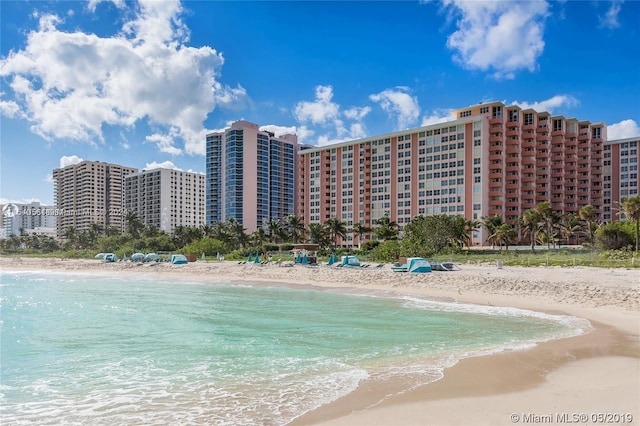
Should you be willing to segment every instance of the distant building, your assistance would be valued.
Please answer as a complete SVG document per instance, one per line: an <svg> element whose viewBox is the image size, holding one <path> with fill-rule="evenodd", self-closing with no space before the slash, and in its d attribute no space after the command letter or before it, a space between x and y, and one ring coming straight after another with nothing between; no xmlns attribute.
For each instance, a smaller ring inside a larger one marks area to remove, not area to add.
<svg viewBox="0 0 640 426"><path fill-rule="evenodd" d="M39 201L27 204L11 203L1 206L2 214L2 229L0 233L0 238L7 238L13 235L19 236L22 234L41 234L56 237L56 211L55 206L40 205Z"/></svg>
<svg viewBox="0 0 640 426"><path fill-rule="evenodd" d="M205 174L195 173L170 169L158 168L130 175L125 178L125 206L128 211L136 212L145 225L152 225L171 234L176 226L192 226L197 227L205 224Z"/></svg>
<svg viewBox="0 0 640 426"><path fill-rule="evenodd" d="M260 130L258 125L244 121L237 121L222 132L207 134L206 142L206 223L211 224L233 218L242 224L251 233L273 219L281 219L296 213L296 173L297 135L284 135L278 138L271 132Z"/></svg>
<svg viewBox="0 0 640 426"><path fill-rule="evenodd" d="M66 231L69 227L74 227L78 231L89 230L94 222L104 227L113 226L120 230L124 230L125 225L124 194L124 176L138 172L136 168L102 162L84 161L77 164L53 170L55 202L58 210L57 223L58 237L63 238Z"/></svg>
<svg viewBox="0 0 640 426"><path fill-rule="evenodd" d="M621 204L625 198L638 196L639 183L638 176L638 148L640 144L640 136L638 137L606 141L604 145L604 210L602 219L607 222L619 220L625 216L621 212Z"/></svg>
<svg viewBox="0 0 640 426"><path fill-rule="evenodd" d="M514 224L525 211L546 200L557 213L578 212L585 204L594 206L600 219L604 219L604 143L606 139L606 127L604 123L568 118L497 102L471 106L455 111L456 117L452 121L325 146L301 150L299 156L298 210L305 223L322 223L333 216L345 222L350 229L356 222L368 227L374 227L378 219L387 216L399 225L401 232L414 216L444 214L479 220L483 217L497 215ZM473 245L483 245L487 237L483 228L472 236ZM341 244L348 247L354 244L354 236L349 234Z"/></svg>

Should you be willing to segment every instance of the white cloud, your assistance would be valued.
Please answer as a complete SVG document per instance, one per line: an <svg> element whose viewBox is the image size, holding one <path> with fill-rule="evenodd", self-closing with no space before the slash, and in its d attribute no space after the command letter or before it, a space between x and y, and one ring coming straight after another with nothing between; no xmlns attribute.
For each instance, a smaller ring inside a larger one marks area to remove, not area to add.
<svg viewBox="0 0 640 426"><path fill-rule="evenodd" d="M294 116L302 125L295 127L299 143L308 143L312 136L318 134L314 144L319 146L366 137L366 128L362 121L371 110L369 106L360 107L354 106L342 111L340 105L332 101L333 97L333 87L320 85L315 87L315 101L299 101L294 108ZM309 126L317 126L313 129Z"/></svg>
<svg viewBox="0 0 640 426"><path fill-rule="evenodd" d="M87 7L91 12L95 12L96 7L99 3L110 2L114 4L118 9L122 9L125 5L124 0L89 0Z"/></svg>
<svg viewBox="0 0 640 426"><path fill-rule="evenodd" d="M575 98L569 95L556 95L548 99L542 101L530 102L523 101L523 102L516 101L512 103L519 106L523 109L532 109L538 112L546 111L552 113L559 108L568 108L579 105L579 101Z"/></svg>
<svg viewBox="0 0 640 426"><path fill-rule="evenodd" d="M172 155L178 155L182 154L182 150L174 146L174 140L177 136L177 128L171 128L168 134L164 134L156 133L145 137L145 143L155 143L157 146L160 152L165 153Z"/></svg>
<svg viewBox="0 0 640 426"><path fill-rule="evenodd" d="M51 174L47 174L43 180L47 183L54 183L53 175Z"/></svg>
<svg viewBox="0 0 640 426"><path fill-rule="evenodd" d="M416 97L411 96L408 92L408 88L404 87L397 87L394 89L387 89L377 94L373 94L369 96L370 100L377 103L386 111L388 115L396 119L397 121L398 130L407 128L418 119L420 112L420 108Z"/></svg>
<svg viewBox="0 0 640 426"><path fill-rule="evenodd" d="M423 116L421 126L426 126L434 124L438 124L450 121L457 119L456 118L455 114L448 110L438 110L433 112L428 116Z"/></svg>
<svg viewBox="0 0 640 426"><path fill-rule="evenodd" d="M613 0L604 16L598 16L599 22L601 28L612 29L619 28L620 24L618 20L618 16L621 10L622 6L623 0Z"/></svg>
<svg viewBox="0 0 640 426"><path fill-rule="evenodd" d="M607 126L607 139L610 140L622 139L626 138L639 137L640 139L640 126L633 119L627 119L620 122L612 124Z"/></svg>
<svg viewBox="0 0 640 426"><path fill-rule="evenodd" d="M170 169L181 171L183 170L179 168L171 161L167 160L168 161L161 162L159 163L155 161L146 164L144 168L145 170L149 170L161 168Z"/></svg>
<svg viewBox="0 0 640 426"><path fill-rule="evenodd" d="M288 134L296 134L296 130L297 130L296 126L288 126L268 125L260 126L260 130L270 132L275 134L275 137L279 137Z"/></svg>
<svg viewBox="0 0 640 426"><path fill-rule="evenodd" d="M80 157L75 155L70 155L72 156L62 156L59 161L60 168L63 168L68 166L77 164L85 160Z"/></svg>
<svg viewBox="0 0 640 426"><path fill-rule="evenodd" d="M134 7L133 18L125 22L120 33L109 37L101 37L79 31L67 32L57 29L62 19L53 15L39 16L39 27L29 33L23 49L11 52L0 61L0 76L7 80L13 99L2 101L0 109L6 116L23 118L32 123L32 131L50 141L56 139L70 139L92 143L104 141L102 129L105 125L132 128L139 122L147 122L157 134L171 134L173 140L170 145L172 153L204 154L205 146L203 122L215 107L232 108L243 103L247 97L246 90L239 84L235 89L218 82L219 73L224 61L223 55L207 45L199 48L188 46L189 30L180 19L183 9L178 0L168 1L141 0ZM94 10L99 1L89 2L89 10ZM127 7L122 1L113 1L119 7ZM184 143L184 149L176 147L178 143ZM123 11L123 16L130 16L130 11ZM158 147L168 149L165 144Z"/></svg>
<svg viewBox="0 0 640 426"><path fill-rule="evenodd" d="M315 101L302 101L297 104L294 109L294 115L297 120L304 123L306 122L310 122L314 124L324 124L328 121L334 120L338 117L339 109L339 105L331 101L333 94L333 90L332 86L326 86L318 85L315 90Z"/></svg>
<svg viewBox="0 0 640 426"><path fill-rule="evenodd" d="M474 70L489 71L497 78L513 78L515 72L523 69L534 71L537 66L537 60L542 53L545 45L543 38L545 21L549 14L547 1L528 1L524 2L504 1L488 1L444 0L444 5L449 8L449 11L459 17L456 23L458 29L448 37L447 46L455 52L454 59L463 67Z"/></svg>

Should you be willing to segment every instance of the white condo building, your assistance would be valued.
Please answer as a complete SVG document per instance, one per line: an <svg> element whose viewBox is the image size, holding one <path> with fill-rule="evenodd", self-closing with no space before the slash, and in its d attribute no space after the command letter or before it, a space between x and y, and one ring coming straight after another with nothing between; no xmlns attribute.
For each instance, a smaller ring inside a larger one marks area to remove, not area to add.
<svg viewBox="0 0 640 426"><path fill-rule="evenodd" d="M12 235L18 236L22 233L27 234L41 234L56 237L56 211L55 206L42 205L38 202L34 202L26 204L11 203L1 206L2 212L2 227L0 231L0 238L8 238Z"/></svg>
<svg viewBox="0 0 640 426"><path fill-rule="evenodd" d="M172 233L176 226L202 226L205 222L205 174L162 168L146 170L125 177L125 207L127 211L135 211L145 225L152 225L168 233Z"/></svg>

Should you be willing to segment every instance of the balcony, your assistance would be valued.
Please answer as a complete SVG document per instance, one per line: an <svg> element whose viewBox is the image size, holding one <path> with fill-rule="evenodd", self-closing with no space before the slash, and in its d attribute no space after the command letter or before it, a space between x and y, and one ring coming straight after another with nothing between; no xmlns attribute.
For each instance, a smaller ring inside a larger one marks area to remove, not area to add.
<svg viewBox="0 0 640 426"><path fill-rule="evenodd" d="M501 172L490 172L489 174L489 178L492 179L498 179L503 177L503 173Z"/></svg>
<svg viewBox="0 0 640 426"><path fill-rule="evenodd" d="M502 124L503 122L503 121L502 117L494 117L489 119L489 125L493 125Z"/></svg>
<svg viewBox="0 0 640 426"><path fill-rule="evenodd" d="M516 137L519 136L520 133L517 127L515 128L507 129L506 134L507 137L516 136Z"/></svg>
<svg viewBox="0 0 640 426"><path fill-rule="evenodd" d="M564 135L564 131L560 130L553 130L551 133L552 136L562 136Z"/></svg>
<svg viewBox="0 0 640 426"><path fill-rule="evenodd" d="M521 164L524 165L534 165L536 164L536 160L535 157L529 156L527 157L523 157L521 161Z"/></svg>
<svg viewBox="0 0 640 426"><path fill-rule="evenodd" d="M547 160L543 159L537 159L536 163L536 167L540 168L541 167L545 167L549 165L549 163Z"/></svg>
<svg viewBox="0 0 640 426"><path fill-rule="evenodd" d="M491 153L489 156L489 161L502 161L503 159L502 153L501 152L497 152L495 153Z"/></svg>
<svg viewBox="0 0 640 426"><path fill-rule="evenodd" d="M520 205L520 203L515 201L509 201L505 203L505 207L508 208L518 208Z"/></svg>
<svg viewBox="0 0 640 426"><path fill-rule="evenodd" d="M523 150L526 149L533 149L536 147L536 143L534 139L532 138L528 139L523 139L521 143L521 146Z"/></svg>
<svg viewBox="0 0 640 426"><path fill-rule="evenodd" d="M525 175L521 177L521 182L524 183L534 182L536 181L536 177L532 175L529 176Z"/></svg>
<svg viewBox="0 0 640 426"><path fill-rule="evenodd" d="M520 185L517 183L508 183L507 185L506 183L505 189L510 190L515 190L519 189Z"/></svg>
<svg viewBox="0 0 640 426"><path fill-rule="evenodd" d="M507 166L505 170L507 173L512 172L518 172L520 171L520 167L516 165L517 166Z"/></svg>
<svg viewBox="0 0 640 426"><path fill-rule="evenodd" d="M549 138L548 134L541 134L536 136L536 141L539 142L549 142L550 138Z"/></svg>
<svg viewBox="0 0 640 426"><path fill-rule="evenodd" d="M503 141L503 137L502 134L491 134L489 138L489 142L501 142Z"/></svg>

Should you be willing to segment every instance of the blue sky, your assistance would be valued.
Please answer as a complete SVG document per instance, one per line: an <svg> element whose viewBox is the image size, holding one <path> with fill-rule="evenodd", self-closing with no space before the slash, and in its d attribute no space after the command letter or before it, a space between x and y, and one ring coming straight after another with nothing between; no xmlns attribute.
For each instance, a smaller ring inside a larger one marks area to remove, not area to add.
<svg viewBox="0 0 640 426"><path fill-rule="evenodd" d="M452 110L491 100L607 124L610 139L640 135L640 34L640 1L619 1L394 1L315 2L311 1L197 1L94 1L84 2L0 1L0 109L1 115L0 202L36 200L53 203L52 169L85 159L118 163L143 169L159 165L204 172L205 133L225 127L237 119L246 119L279 133L295 131L303 143L321 145L449 120Z"/></svg>

